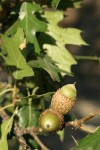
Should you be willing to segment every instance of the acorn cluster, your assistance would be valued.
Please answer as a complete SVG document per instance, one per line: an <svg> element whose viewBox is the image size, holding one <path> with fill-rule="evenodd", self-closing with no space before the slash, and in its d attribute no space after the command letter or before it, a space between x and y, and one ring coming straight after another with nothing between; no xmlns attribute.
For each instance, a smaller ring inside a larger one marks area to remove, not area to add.
<svg viewBox="0 0 100 150"><path fill-rule="evenodd" d="M46 132L55 132L61 130L62 130L64 123L64 115L70 111L75 104L76 100L77 92L75 86L75 84L68 84L64 86L56 91L53 96L51 100L51 104L50 108L47 109L42 112L39 119L39 123L41 128Z"/></svg>

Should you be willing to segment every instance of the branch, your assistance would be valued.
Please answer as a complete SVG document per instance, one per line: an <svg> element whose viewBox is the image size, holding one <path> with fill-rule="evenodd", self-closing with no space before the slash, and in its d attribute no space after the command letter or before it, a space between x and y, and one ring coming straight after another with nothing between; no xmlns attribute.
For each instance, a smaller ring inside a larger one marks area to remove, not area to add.
<svg viewBox="0 0 100 150"><path fill-rule="evenodd" d="M29 128L30 127L26 128L22 128L18 127L18 126L15 122L15 130L14 128L15 133L18 138L19 143L20 143L23 148L23 150L27 150L24 148L28 147L25 140L24 141L23 135L26 134L30 134L39 145L40 146L42 150L49 150L42 142L36 134L39 132L42 132L42 129L40 128L31 127Z"/></svg>
<svg viewBox="0 0 100 150"><path fill-rule="evenodd" d="M21 145L23 150L31 150L29 146L27 144L25 140L22 135L23 135L23 133L20 129L16 123L14 125L14 130L15 134L18 139L18 140Z"/></svg>
<svg viewBox="0 0 100 150"><path fill-rule="evenodd" d="M96 131L92 129L91 129L88 127L84 125L82 125L83 123L89 120L98 115L100 115L100 110L97 111L93 113L90 113L90 115L78 120L72 121L68 121L70 122L65 123L65 126L75 126L73 127L78 128L86 132L90 133L94 133Z"/></svg>
<svg viewBox="0 0 100 150"><path fill-rule="evenodd" d="M93 113L90 113L90 115L83 118L79 120L78 119L78 124L81 124L89 120L98 115L100 115L100 110L97 111Z"/></svg>
<svg viewBox="0 0 100 150"><path fill-rule="evenodd" d="M40 146L42 150L49 150L42 142L36 134L37 133L31 132L30 134Z"/></svg>

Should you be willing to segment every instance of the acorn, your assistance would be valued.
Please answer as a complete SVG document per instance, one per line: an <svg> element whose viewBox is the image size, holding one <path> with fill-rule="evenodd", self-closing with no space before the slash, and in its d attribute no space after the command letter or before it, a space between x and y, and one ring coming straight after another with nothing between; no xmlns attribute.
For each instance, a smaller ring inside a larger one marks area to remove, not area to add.
<svg viewBox="0 0 100 150"><path fill-rule="evenodd" d="M62 130L64 122L64 119L62 114L55 110L51 108L47 109L45 109L41 114L39 120L39 124L42 129L46 132L55 132L61 130Z"/></svg>
<svg viewBox="0 0 100 150"><path fill-rule="evenodd" d="M77 92L75 86L75 84L68 84L64 86L56 91L53 96L51 102L51 108L55 109L56 110L62 114L65 114L69 112L75 104L76 100Z"/></svg>

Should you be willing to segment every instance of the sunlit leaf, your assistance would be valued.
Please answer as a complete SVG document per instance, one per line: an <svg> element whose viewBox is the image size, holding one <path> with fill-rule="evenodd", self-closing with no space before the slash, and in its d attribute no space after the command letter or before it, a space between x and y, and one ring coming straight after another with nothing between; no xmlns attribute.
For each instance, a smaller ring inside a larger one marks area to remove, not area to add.
<svg viewBox="0 0 100 150"><path fill-rule="evenodd" d="M0 126L1 135L0 142L0 150L8 150L8 147L7 136L10 132L12 127L13 122L13 118L16 112L17 111L15 111L11 118L7 120L4 121Z"/></svg>
<svg viewBox="0 0 100 150"><path fill-rule="evenodd" d="M71 66L78 63L76 61L73 57L65 47L66 44L84 45L86 45L85 41L82 40L84 39L82 39L80 34L81 32L80 30L73 28L69 28L65 29L58 26L58 22L62 20L63 18L63 13L60 11L55 11L53 12L45 12L44 17L47 19L48 23L48 31L45 33L47 34L55 40L55 44L53 43L54 44L49 43L47 44L45 43L43 47L45 50L46 48L46 53L55 61L57 66L59 66L59 68L66 71L66 75L68 73L71 73Z"/></svg>
<svg viewBox="0 0 100 150"><path fill-rule="evenodd" d="M32 76L34 75L34 73L31 67L28 66L24 57L21 52L19 48L21 43L24 41L24 36L23 29L19 28L15 35L11 37L7 37L6 35L1 35L1 38L3 42L3 46L4 46L2 50L5 52L3 53L2 51L1 55L4 59L6 63L6 65L10 67L12 72L15 79L22 79L23 77Z"/></svg>

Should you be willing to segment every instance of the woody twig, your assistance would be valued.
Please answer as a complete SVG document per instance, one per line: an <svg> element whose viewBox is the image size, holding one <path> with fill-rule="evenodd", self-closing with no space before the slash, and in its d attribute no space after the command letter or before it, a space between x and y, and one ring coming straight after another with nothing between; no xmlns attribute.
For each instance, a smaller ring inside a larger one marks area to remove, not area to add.
<svg viewBox="0 0 100 150"><path fill-rule="evenodd" d="M25 139L23 137L24 134L30 134L39 145L40 146L42 150L49 150L42 142L37 135L38 132L42 132L42 129L40 128L29 127L31 128L27 127L29 128L22 128L18 127L17 123L15 123L15 127L14 132L15 130L15 135L17 136L18 140L21 145L23 149L24 150L28 150L26 149L31 150L30 148L26 143Z"/></svg>
<svg viewBox="0 0 100 150"><path fill-rule="evenodd" d="M82 124L96 116L100 115L100 110L97 111L93 113L89 113L91 114L81 119L73 121L70 121L66 123L65 124L66 128L68 126L72 126L76 128L78 128L86 132L90 133L94 133L95 131L95 130L90 128L85 125Z"/></svg>

